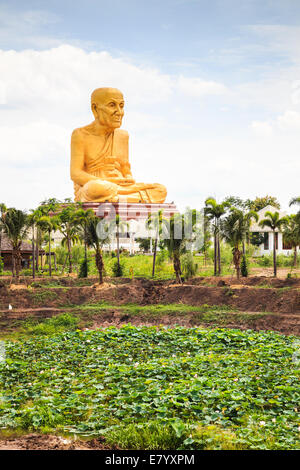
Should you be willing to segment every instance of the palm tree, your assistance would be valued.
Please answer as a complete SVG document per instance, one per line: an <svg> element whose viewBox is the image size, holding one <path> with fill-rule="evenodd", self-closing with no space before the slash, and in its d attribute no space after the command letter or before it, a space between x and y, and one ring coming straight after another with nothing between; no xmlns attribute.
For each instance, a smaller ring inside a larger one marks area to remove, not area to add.
<svg viewBox="0 0 300 470"><path fill-rule="evenodd" d="M221 217L225 214L228 207L230 207L230 203L226 201L222 203L218 204L215 199L210 197L211 198L206 199L205 203L204 214L208 219L214 221L213 225L214 241L214 275L221 275L221 266L220 245L220 223Z"/></svg>
<svg viewBox="0 0 300 470"><path fill-rule="evenodd" d="M157 248L159 237L162 232L163 228L163 212L164 211L160 210L153 214L150 214L146 222L146 227L149 229L154 229L155 231L155 238L153 254L152 276L153 278L155 274L155 266L156 262Z"/></svg>
<svg viewBox="0 0 300 470"><path fill-rule="evenodd" d="M30 219L30 224L32 228L32 242L33 250L35 250L35 253L33 253L33 263L35 259L35 267L33 268L33 272L39 270L39 256L42 243L43 239L43 235L41 227L38 222L45 214L40 205L35 210L31 210L31 214L29 215Z"/></svg>
<svg viewBox="0 0 300 470"><path fill-rule="evenodd" d="M95 216L88 218L86 224L86 241L88 246L95 248L95 257L96 265L99 275L99 283L103 285L103 280L104 266L102 250L103 245L109 242L110 235L99 237L97 231L97 227L99 223L99 218Z"/></svg>
<svg viewBox="0 0 300 470"><path fill-rule="evenodd" d="M295 205L296 204L300 205L300 196L298 197L292 198L289 204L289 206Z"/></svg>
<svg viewBox="0 0 300 470"><path fill-rule="evenodd" d="M7 209L4 203L0 203L0 222L2 217L6 211ZM1 249L2 245L2 229L1 222L0 224L0 264L2 261L2 253Z"/></svg>
<svg viewBox="0 0 300 470"><path fill-rule="evenodd" d="M182 285L182 280L181 276L182 274L180 257L186 250L186 246L188 242L191 242L193 235L193 229L195 226L197 218L196 213L194 210L187 214L181 214L177 213L171 216L169 219L162 218L162 225L163 245L168 249L170 257L173 261L174 270L177 282ZM192 229L190 233L186 233L184 229L186 225Z"/></svg>
<svg viewBox="0 0 300 470"><path fill-rule="evenodd" d="M116 230L117 250L117 259L118 273L120 273L120 244L119 246L120 232L121 232L125 229L128 230L128 228L129 224L126 222L121 220L120 215L118 214L116 214L114 221L114 222L116 226Z"/></svg>
<svg viewBox="0 0 300 470"><path fill-rule="evenodd" d="M252 218L258 221L258 216L256 212L252 211L245 213L242 210L232 207L228 216L222 221L221 226L221 232L226 242L232 246L233 257L233 261L236 271L238 280L240 277L240 265L242 253L240 250L240 245L244 246L244 242L248 234Z"/></svg>
<svg viewBox="0 0 300 470"><path fill-rule="evenodd" d="M88 266L87 245L87 223L89 219L89 218L94 217L94 212L91 208L86 210L82 208L79 208L75 213L74 217L79 226L82 228L83 232L84 247L85 251L85 256L84 261L85 259L86 273L85 271L86 276L83 277L87 277Z"/></svg>
<svg viewBox="0 0 300 470"><path fill-rule="evenodd" d="M277 271L276 250L276 239L275 235L276 231L280 230L283 225L287 223L287 218L285 217L280 218L279 212L277 211L273 213L269 211L268 210L265 214L265 218L259 222L259 224L262 228L267 227L271 228L273 232L273 259L274 277L277 277Z"/></svg>
<svg viewBox="0 0 300 470"><path fill-rule="evenodd" d="M76 211L77 207L74 205L67 205L60 211L58 215L59 227L58 227L63 236L62 245L67 245L69 264L69 274L71 274L73 270L72 259L72 244L73 244L79 241L78 230L79 223L76 217Z"/></svg>
<svg viewBox="0 0 300 470"><path fill-rule="evenodd" d="M285 224L283 234L285 238L286 242L287 242L292 246L294 251L294 255L293 266L296 267L297 265L297 248L300 244L300 218L298 214L293 214L287 217L287 223Z"/></svg>
<svg viewBox="0 0 300 470"><path fill-rule="evenodd" d="M17 281L19 278L19 274L21 266L21 262L22 258L21 253L21 246L23 241L27 238L28 230L30 225L30 221L27 214L20 210L13 208L9 208L1 217L1 222L4 233L6 234L12 245L13 265L13 276L16 274Z"/></svg>
<svg viewBox="0 0 300 470"><path fill-rule="evenodd" d="M37 225L42 231L46 231L48 234L48 244L49 253L48 257L49 267L49 275L51 278L52 274L52 270L51 249L51 234L52 232L57 230L59 226L59 218L56 216L52 216L52 217L44 215L44 216L40 217L38 221L37 220Z"/></svg>

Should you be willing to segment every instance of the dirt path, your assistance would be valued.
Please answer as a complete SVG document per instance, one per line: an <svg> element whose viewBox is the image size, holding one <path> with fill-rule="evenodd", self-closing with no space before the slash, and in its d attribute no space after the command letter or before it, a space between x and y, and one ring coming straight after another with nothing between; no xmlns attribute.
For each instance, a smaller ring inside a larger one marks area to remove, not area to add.
<svg viewBox="0 0 300 470"><path fill-rule="evenodd" d="M87 441L71 439L53 435L30 434L19 437L12 437L4 439L0 438L0 450L109 450L113 448L107 445L106 446L104 439L94 439Z"/></svg>

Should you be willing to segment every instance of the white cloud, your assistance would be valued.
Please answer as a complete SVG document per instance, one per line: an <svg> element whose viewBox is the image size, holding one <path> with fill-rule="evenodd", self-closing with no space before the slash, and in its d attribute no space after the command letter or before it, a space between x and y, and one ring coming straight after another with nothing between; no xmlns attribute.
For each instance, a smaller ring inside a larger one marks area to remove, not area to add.
<svg viewBox="0 0 300 470"><path fill-rule="evenodd" d="M194 78L179 76L177 84L177 87L179 91L189 96L197 97L201 97L209 95L220 95L227 94L228 90L223 84L213 81L205 81L199 78Z"/></svg>
<svg viewBox="0 0 300 470"><path fill-rule="evenodd" d="M273 132L273 130L272 125L271 125L267 122L253 121L251 124L251 126L255 134L258 136L264 137L268 137L272 136Z"/></svg>
<svg viewBox="0 0 300 470"><path fill-rule="evenodd" d="M291 110L287 110L281 115L277 118L278 125L281 130L294 130L299 132L300 128L300 113L296 111Z"/></svg>

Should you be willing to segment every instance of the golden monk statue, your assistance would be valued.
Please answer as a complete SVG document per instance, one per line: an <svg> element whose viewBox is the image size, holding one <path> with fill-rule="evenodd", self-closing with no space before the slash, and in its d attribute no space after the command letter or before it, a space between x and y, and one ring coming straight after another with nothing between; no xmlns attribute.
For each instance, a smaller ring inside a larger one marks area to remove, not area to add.
<svg viewBox="0 0 300 470"><path fill-rule="evenodd" d="M121 125L124 112L124 99L122 94L119 90L112 88L98 88L91 94L91 107L95 119L91 124L74 130L71 139L71 178L74 182L75 200L85 202L116 202L121 201L151 203L164 203L166 196L166 188L159 184L152 184L136 183L132 176L128 156L128 142L129 136L127 132L119 129Z"/></svg>

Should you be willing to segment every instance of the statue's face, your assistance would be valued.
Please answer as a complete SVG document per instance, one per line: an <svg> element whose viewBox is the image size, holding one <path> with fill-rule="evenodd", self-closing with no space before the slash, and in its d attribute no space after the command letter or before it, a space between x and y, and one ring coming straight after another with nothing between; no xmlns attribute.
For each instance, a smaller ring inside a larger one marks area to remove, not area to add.
<svg viewBox="0 0 300 470"><path fill-rule="evenodd" d="M122 123L122 119L124 115L124 100L123 96L120 92L116 91L108 91L95 103L93 103L92 108L95 117L101 125L107 128L112 129L119 128Z"/></svg>

